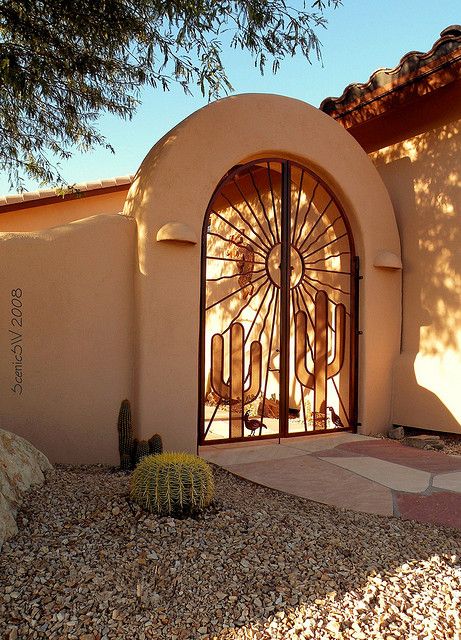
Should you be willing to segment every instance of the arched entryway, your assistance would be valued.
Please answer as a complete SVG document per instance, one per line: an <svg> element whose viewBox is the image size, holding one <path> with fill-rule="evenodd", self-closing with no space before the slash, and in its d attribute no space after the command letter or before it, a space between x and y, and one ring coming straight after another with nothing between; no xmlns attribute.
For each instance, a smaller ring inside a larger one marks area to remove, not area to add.
<svg viewBox="0 0 461 640"><path fill-rule="evenodd" d="M358 265L351 228L344 210L331 188L307 166L284 158L263 158L234 167L219 183L207 208L202 235L202 259L199 436L200 444L300 435L357 428L357 328L356 324Z"/></svg>
<svg viewBox="0 0 461 640"><path fill-rule="evenodd" d="M374 259L382 250L400 254L398 230L389 197L375 167L356 141L334 120L301 101L274 95L250 94L230 97L206 106L179 124L152 148L136 175L126 200L124 215L133 216L137 223L137 268L135 277L133 407L139 437L147 439L156 431L162 434L166 449L194 451L197 446L197 411L202 383L200 337L200 296L202 268L200 239L205 213L215 188L230 168L259 158L291 159L310 169L330 187L346 213L353 235L361 270L360 302L359 397L359 433L383 432L391 420L392 366L399 349L401 292L399 274L374 267Z"/></svg>

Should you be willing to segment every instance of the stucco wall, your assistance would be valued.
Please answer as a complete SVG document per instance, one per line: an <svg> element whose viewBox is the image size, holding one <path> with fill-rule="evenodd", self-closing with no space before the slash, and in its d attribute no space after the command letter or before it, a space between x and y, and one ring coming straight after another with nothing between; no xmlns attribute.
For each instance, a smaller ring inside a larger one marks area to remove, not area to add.
<svg viewBox="0 0 461 640"><path fill-rule="evenodd" d="M120 215L100 215L42 232L32 233L0 233L0 326L0 385L1 391L0 426L24 437L45 453L53 462L118 462L116 421L121 400L132 395L133 341L133 283L135 260L135 223Z"/></svg>
<svg viewBox="0 0 461 640"><path fill-rule="evenodd" d="M83 198L39 212L12 221L15 232L0 233L0 319L4 329L0 338L0 383L2 390L0 425L24 436L56 462L117 462L116 420L121 399L130 397L140 438L160 432L168 449L196 450L197 439L201 254L200 239L206 209L217 184L233 166L259 157L276 157L296 160L311 169L330 186L349 220L361 266L359 326L362 332L359 348L359 416L361 433L384 431L391 421L392 366L398 354L400 334L400 272L377 269L372 262L383 249L400 255L400 242L393 209L383 183L364 150L339 124L306 103L279 96L253 94L230 97L209 105L183 121L154 146L139 169L125 203L124 216L101 214L101 204L92 199L95 209L87 209ZM187 225L187 238L197 238L197 244L155 241L160 228L170 221ZM24 325L17 328L10 323L20 307ZM54 222L79 218L77 222L49 228ZM10 218L0 215L0 231ZM111 210L119 205L106 203Z"/></svg>
<svg viewBox="0 0 461 640"><path fill-rule="evenodd" d="M381 150L372 155L393 201L402 241L403 275L403 316L401 352L396 361L394 373L393 419L395 423L439 430L461 432L461 155L461 121L457 120Z"/></svg>
<svg viewBox="0 0 461 640"><path fill-rule="evenodd" d="M30 207L26 204L4 214L0 206L0 232L17 231L39 231L97 215L104 214L115 214L122 211L128 190L128 185L126 189L95 195L90 192L82 192L81 196L70 199L62 199L50 204L36 204Z"/></svg>
<svg viewBox="0 0 461 640"><path fill-rule="evenodd" d="M400 255L400 243L392 207L382 181L364 151L346 131L329 117L303 102L278 96L249 94L228 98L205 107L178 125L153 147L141 166L127 197L124 214L136 218L138 225L138 271L136 277L136 314L137 346L135 364L136 414L141 434L148 437L154 430L160 432L168 448L195 449L197 438L200 284L200 245L178 245L156 241L156 233L166 222L175 221L188 225L196 238L200 238L206 208L218 181L236 164L262 157L292 158L311 168L333 189L350 220L362 269L360 324L363 333L360 346L359 415L364 433L383 431L390 423L392 366L398 352L400 329L400 273L377 269L372 265L376 254L384 249Z"/></svg>

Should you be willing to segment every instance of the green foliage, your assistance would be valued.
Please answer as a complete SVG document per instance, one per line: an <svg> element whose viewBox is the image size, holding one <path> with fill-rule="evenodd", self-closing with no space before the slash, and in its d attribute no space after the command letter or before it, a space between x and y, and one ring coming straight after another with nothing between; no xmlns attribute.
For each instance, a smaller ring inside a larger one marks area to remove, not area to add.
<svg viewBox="0 0 461 640"><path fill-rule="evenodd" d="M149 446L149 452L156 455L161 454L163 451L163 444L162 439L160 435L156 433L150 438L148 442Z"/></svg>
<svg viewBox="0 0 461 640"><path fill-rule="evenodd" d="M128 470L132 468L132 458L134 441L133 436L133 432L131 418L131 411L130 402L126 399L122 401L119 412L118 421L119 452L120 458L120 466L122 470Z"/></svg>
<svg viewBox="0 0 461 640"><path fill-rule="evenodd" d="M162 515L193 515L210 504L214 494L214 484L212 470L208 463L202 459L192 454L168 452L143 458L133 473L131 480L131 487L130 491L131 499L148 511Z"/></svg>
<svg viewBox="0 0 461 640"><path fill-rule="evenodd" d="M130 119L137 108L141 88L146 85L167 90L172 82L179 83L187 93L195 83L203 94L213 99L232 89L221 60L222 47L247 50L262 73L269 62L276 73L283 58L299 53L309 60L312 52L320 59L320 45L316 30L327 26L323 11L327 5L337 6L341 0L314 0L311 11L292 8L282 0L168 0L116 0L67 2L60 0L3 0L0 4L0 169L8 173L11 185L21 189L23 174L43 182L58 184L63 182L58 169L48 158L53 155L58 160L69 158L74 150L86 151L99 145L112 149L94 125L101 114L106 112Z"/></svg>

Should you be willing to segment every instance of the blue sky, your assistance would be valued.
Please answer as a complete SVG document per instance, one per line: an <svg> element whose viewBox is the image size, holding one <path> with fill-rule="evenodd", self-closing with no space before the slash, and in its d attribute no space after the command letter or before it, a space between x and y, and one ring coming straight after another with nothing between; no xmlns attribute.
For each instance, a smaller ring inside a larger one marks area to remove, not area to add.
<svg viewBox="0 0 461 640"><path fill-rule="evenodd" d="M280 94L298 98L317 106L326 96L340 96L347 84L355 82L365 82L373 71L379 68L395 66L404 54L412 50L427 51L447 25L461 23L461 0L343 0L343 7L327 11L328 27L318 32L322 43L323 65L314 59L311 66L301 57L286 59L277 75L273 76L269 71L262 78L254 66L251 58L242 52L225 51L223 60L236 93L255 92ZM206 104L198 89L193 97L187 96L177 87L168 92L147 90L143 93L142 104L133 120L128 122L108 116L100 118L100 129L115 149L115 154L99 149L85 155L77 154L69 161L61 165L63 175L70 184L134 173L149 150L162 135L191 113ZM6 175L0 174L0 193L4 194L10 191ZM35 183L26 181L26 188L32 190L40 187ZM294 0L293 6L302 4Z"/></svg>

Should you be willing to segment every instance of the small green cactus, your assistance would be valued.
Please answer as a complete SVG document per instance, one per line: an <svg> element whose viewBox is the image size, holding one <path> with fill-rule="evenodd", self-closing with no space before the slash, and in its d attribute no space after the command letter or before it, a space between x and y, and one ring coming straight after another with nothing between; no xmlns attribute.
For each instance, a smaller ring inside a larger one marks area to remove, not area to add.
<svg viewBox="0 0 461 640"><path fill-rule="evenodd" d="M118 421L119 452L120 458L120 468L123 470L132 470L139 462L142 458L151 454L159 454L163 452L162 437L158 434L154 434L148 441L144 440L140 441L134 437L132 424L130 403L128 399L122 401L119 412Z"/></svg>
<svg viewBox="0 0 461 640"><path fill-rule="evenodd" d="M122 470L128 470L132 468L132 456L134 440L131 418L131 411L130 402L126 399L122 401L119 412L118 421L119 450L120 458L120 466Z"/></svg>
<svg viewBox="0 0 461 640"><path fill-rule="evenodd" d="M140 440L135 439L134 443L133 452L133 466L135 466L145 457L149 455L149 442L145 440L138 441Z"/></svg>
<svg viewBox="0 0 461 640"><path fill-rule="evenodd" d="M148 442L149 446L149 453L151 454L155 454L155 455L163 453L163 446L162 439L160 435L156 433L150 438Z"/></svg>
<svg viewBox="0 0 461 640"><path fill-rule="evenodd" d="M167 452L156 455L150 455L142 459L136 468L131 478L130 496L132 500L148 511L162 515L193 515L210 504L214 494L214 484L212 470L206 461L192 454Z"/></svg>

